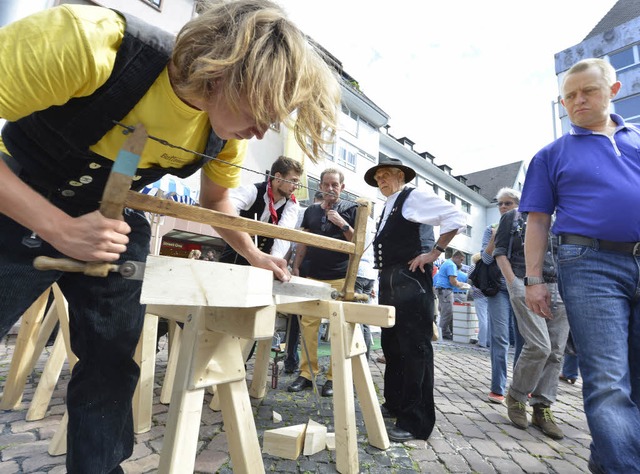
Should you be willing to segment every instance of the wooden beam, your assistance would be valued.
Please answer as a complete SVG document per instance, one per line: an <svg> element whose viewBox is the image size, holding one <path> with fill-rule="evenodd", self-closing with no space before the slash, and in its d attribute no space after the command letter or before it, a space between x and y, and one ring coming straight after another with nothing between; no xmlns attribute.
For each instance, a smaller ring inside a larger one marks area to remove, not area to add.
<svg viewBox="0 0 640 474"><path fill-rule="evenodd" d="M361 257L363 253L366 240L367 222L371 209L371 202L365 199L360 198L357 200L358 204L352 242L355 247L354 251L350 256L344 284L342 292L346 301L350 301L354 300L354 291L357 273Z"/></svg>
<svg viewBox="0 0 640 474"><path fill-rule="evenodd" d="M142 194L137 192L129 191L125 202L127 206L135 209L206 224L216 227L241 231L251 234L291 241L342 253L352 254L356 251L353 243L322 236L299 230L284 228L279 226L237 216L233 216L220 212L200 207L178 203L174 201Z"/></svg>
<svg viewBox="0 0 640 474"><path fill-rule="evenodd" d="M350 323L363 323L387 328L392 327L395 323L395 307L384 305L370 305L361 303L349 302L342 302L346 321ZM328 311L328 306L332 301L309 301L307 302L285 303L276 305L277 311L290 314L300 314L314 317L325 318Z"/></svg>

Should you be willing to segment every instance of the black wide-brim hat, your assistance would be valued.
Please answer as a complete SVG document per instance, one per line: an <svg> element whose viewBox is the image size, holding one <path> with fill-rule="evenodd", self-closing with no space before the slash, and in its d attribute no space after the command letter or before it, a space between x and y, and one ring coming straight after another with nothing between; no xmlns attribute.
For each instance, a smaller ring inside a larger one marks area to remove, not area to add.
<svg viewBox="0 0 640 474"><path fill-rule="evenodd" d="M397 168L403 171L405 178L405 184L410 182L416 177L416 172L411 168L404 165L400 159L383 156L380 157L378 165L371 168L365 173L364 178L366 183L374 187L378 187L378 185L374 178L375 174L380 168L391 167Z"/></svg>

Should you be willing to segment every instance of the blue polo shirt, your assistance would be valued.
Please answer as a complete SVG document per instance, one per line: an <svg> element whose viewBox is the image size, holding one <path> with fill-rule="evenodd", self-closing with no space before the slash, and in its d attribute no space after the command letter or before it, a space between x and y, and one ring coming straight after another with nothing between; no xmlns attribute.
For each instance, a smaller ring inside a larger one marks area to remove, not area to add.
<svg viewBox="0 0 640 474"><path fill-rule="evenodd" d="M622 242L640 242L640 129L631 124L626 124L620 115L611 114L611 118L618 126L614 134L609 136L572 125L571 131L545 147L536 154L529 165L519 207L520 212L541 212L551 215L556 211L556 218L551 231L556 234L570 233L600 239Z"/></svg>
<svg viewBox="0 0 640 474"><path fill-rule="evenodd" d="M448 259L443 262L435 276L433 281L436 288L442 288L453 289L454 287L450 284L449 279L450 276L458 276L458 270L456 264L450 259Z"/></svg>

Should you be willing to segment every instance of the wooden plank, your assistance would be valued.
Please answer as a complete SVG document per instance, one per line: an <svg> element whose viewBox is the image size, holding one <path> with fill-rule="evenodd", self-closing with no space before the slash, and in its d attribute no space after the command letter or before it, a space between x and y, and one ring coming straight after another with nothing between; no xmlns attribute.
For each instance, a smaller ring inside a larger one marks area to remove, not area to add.
<svg viewBox="0 0 640 474"><path fill-rule="evenodd" d="M339 473L355 474L359 472L357 437L352 368L345 350L346 333L348 323L344 320L343 303L339 302L330 302L328 315L331 338L331 357L334 393L333 398L336 447L336 468Z"/></svg>
<svg viewBox="0 0 640 474"><path fill-rule="evenodd" d="M0 404L0 410L12 410L18 407L21 402L27 377L31 368L30 365L42 323L46 305L51 291L48 289L41 294L22 316L19 330L10 366Z"/></svg>
<svg viewBox="0 0 640 474"><path fill-rule="evenodd" d="M78 361L76 354L75 356L71 348L69 320L68 304L58 285L54 284L52 288L54 296L54 303L58 315L59 327L59 331L62 332L65 343L67 358L70 372Z"/></svg>
<svg viewBox="0 0 640 474"><path fill-rule="evenodd" d="M326 443L327 427L310 419L307 425L305 433L303 455L312 455L318 453L326 448Z"/></svg>
<svg viewBox="0 0 640 474"><path fill-rule="evenodd" d="M28 373L32 373L39 359L43 352L47 342L51 336L58 320L58 316L55 305L52 304L47 311L43 319L33 351L31 355L31 359L28 364Z"/></svg>
<svg viewBox="0 0 640 474"><path fill-rule="evenodd" d="M155 305L210 307L259 307L272 305L273 272L254 267L171 257L150 255L147 259L142 289L141 303ZM153 314L158 314L154 307Z"/></svg>
<svg viewBox="0 0 640 474"><path fill-rule="evenodd" d="M150 430L152 419L153 395L155 368L156 357L157 335L158 317L151 314L145 314L143 330L136 349L134 359L140 367L140 376L133 397L133 404L134 432L137 434L144 433Z"/></svg>
<svg viewBox="0 0 640 474"><path fill-rule="evenodd" d="M269 306L249 308L222 308L214 307L205 309L205 325L208 330L227 334L250 340L252 345L254 340L272 339L274 330L276 314L276 308L274 304Z"/></svg>
<svg viewBox="0 0 640 474"><path fill-rule="evenodd" d="M160 403L165 404L169 404L171 397L175 375L177 369L178 355L179 357L182 338L182 329L177 324L170 322L170 327L173 325L169 333L169 355L160 397Z"/></svg>
<svg viewBox="0 0 640 474"><path fill-rule="evenodd" d="M261 399L266 395L267 385L268 367L270 363L270 353L272 340L271 338L267 340L259 341L257 347L255 357L253 373L251 385L249 390L249 394L252 398Z"/></svg>
<svg viewBox="0 0 640 474"><path fill-rule="evenodd" d="M193 349L196 345L204 327L204 318L201 310L195 310L193 316L185 324L183 331L183 338L180 350L169 411L160 458L158 472L160 474L177 474L193 472L194 468L205 388L191 389L191 373L193 369Z"/></svg>
<svg viewBox="0 0 640 474"><path fill-rule="evenodd" d="M204 330L199 330L196 338L189 348L192 361L189 366L189 373L190 381L188 385L189 390L240 380L244 381L246 376L240 344L240 339L236 337ZM199 315L204 320L204 310ZM187 341L183 340L183 344Z"/></svg>
<svg viewBox="0 0 640 474"><path fill-rule="evenodd" d="M42 419L45 415L49 405L63 366L66 359L66 355L65 344L62 332L58 332L53 346L35 391L26 416L26 421L33 421Z"/></svg>
<svg viewBox="0 0 640 474"><path fill-rule="evenodd" d="M223 213L195 206L178 203L174 201L146 195L137 192L129 191L126 200L126 205L131 208L211 225L215 227L243 231L253 235L259 235L291 241L348 254L355 253L355 247L353 243L309 233L300 230L284 228L279 226Z"/></svg>
<svg viewBox="0 0 640 474"><path fill-rule="evenodd" d="M52 456L57 456L61 455L66 454L67 448L67 436L68 417L68 413L65 411L60 423L50 442L48 446L48 453Z"/></svg>
<svg viewBox="0 0 640 474"><path fill-rule="evenodd" d="M263 436L263 451L264 453L292 460L296 460L302 452L303 446L305 440L306 424L300 424L269 430L265 430Z"/></svg>
<svg viewBox="0 0 640 474"><path fill-rule="evenodd" d="M224 383L217 386L217 395L220 401L225 431L227 438L234 473L241 474L252 474L265 472L252 409L245 380L240 380L234 382ZM192 472L183 470L182 472Z"/></svg>
<svg viewBox="0 0 640 474"><path fill-rule="evenodd" d="M383 327L392 327L395 323L395 307L383 305L373 305L351 302L341 302L345 316L345 321L353 323L363 323ZM301 314L314 317L325 318L331 301L316 301L289 303L290 302L278 303L279 298L274 297L277 311L290 314Z"/></svg>
<svg viewBox="0 0 640 474"><path fill-rule="evenodd" d="M381 412L379 403L367 360L365 355L360 355L351 359L353 374L353 380L365 424L368 440L371 445L379 449L384 450L388 449L390 445L387 432Z"/></svg>

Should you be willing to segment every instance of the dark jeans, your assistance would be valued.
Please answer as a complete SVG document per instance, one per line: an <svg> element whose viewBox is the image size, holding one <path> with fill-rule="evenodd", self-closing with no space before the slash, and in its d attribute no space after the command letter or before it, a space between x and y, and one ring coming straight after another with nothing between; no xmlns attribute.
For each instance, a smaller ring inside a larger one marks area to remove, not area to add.
<svg viewBox="0 0 640 474"><path fill-rule="evenodd" d="M139 368L132 358L143 326L144 308L140 303L141 281L127 280L115 272L105 278L86 276L82 274L35 270L31 262L37 256L63 257L60 253L45 242L38 248L28 248L20 241L31 232L5 216L0 214L0 324L0 337L4 337L8 331L40 294L57 281L69 304L71 348L80 361L75 365L67 391L68 426L66 467L69 474L92 474L123 473L120 463L132 455L133 437L132 398L139 376ZM120 261L131 260L144 261L149 252L149 224L142 212L127 210L125 219L132 229L128 246Z"/></svg>
<svg viewBox="0 0 640 474"><path fill-rule="evenodd" d="M361 277L357 277L354 288L355 293L365 294L371 297L374 285L374 280ZM371 331L369 325L365 324L361 325L366 347L366 358L368 362L370 355L370 351L372 342Z"/></svg>
<svg viewBox="0 0 640 474"><path fill-rule="evenodd" d="M430 268L424 273L409 271L407 264L403 263L397 266L384 268L380 275L380 304L394 306L396 310L395 326L388 328L382 328L381 342L386 361L384 380L385 407L392 413L397 415L396 427L411 432L416 438L428 440L435 424L434 387L434 356L431 341L433 334L434 304L433 286Z"/></svg>

